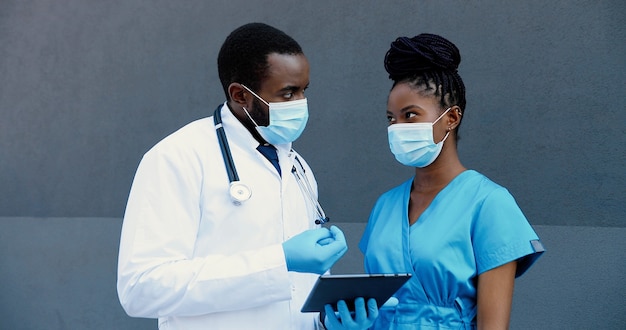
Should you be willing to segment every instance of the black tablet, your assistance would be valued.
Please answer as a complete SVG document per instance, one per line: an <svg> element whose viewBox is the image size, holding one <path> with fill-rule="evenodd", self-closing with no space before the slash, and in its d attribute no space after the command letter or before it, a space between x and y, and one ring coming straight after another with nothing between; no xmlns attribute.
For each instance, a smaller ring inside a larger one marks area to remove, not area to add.
<svg viewBox="0 0 626 330"><path fill-rule="evenodd" d="M319 277L303 306L300 312L319 312L324 311L325 304L331 304L336 309L336 303L340 300L344 300L347 304L350 310L354 310L353 302L355 298L362 297L366 300L370 298L375 298L379 308L411 277L411 274L405 273L400 274L357 274L335 275L323 275Z"/></svg>

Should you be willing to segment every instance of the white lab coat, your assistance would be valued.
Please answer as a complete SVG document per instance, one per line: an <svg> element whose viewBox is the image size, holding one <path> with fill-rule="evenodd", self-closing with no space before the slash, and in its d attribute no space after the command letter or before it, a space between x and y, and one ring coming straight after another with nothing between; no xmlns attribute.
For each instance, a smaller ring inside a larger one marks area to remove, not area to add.
<svg viewBox="0 0 626 330"><path fill-rule="evenodd" d="M316 329L318 314L299 311L318 275L288 272L281 243L304 230L315 228L313 205L308 205L291 171L294 165L299 168L290 144L277 146L282 175L282 180L269 161L255 149L259 144L224 105L221 112L225 131L240 180L252 189L252 197L239 206L232 205L229 193L229 182L216 135L212 116L191 123L165 138L145 154L137 170L130 193L122 227L118 268L118 295L125 312L134 317L159 318L159 329ZM310 183L317 193L317 185L311 170L299 155Z"/></svg>

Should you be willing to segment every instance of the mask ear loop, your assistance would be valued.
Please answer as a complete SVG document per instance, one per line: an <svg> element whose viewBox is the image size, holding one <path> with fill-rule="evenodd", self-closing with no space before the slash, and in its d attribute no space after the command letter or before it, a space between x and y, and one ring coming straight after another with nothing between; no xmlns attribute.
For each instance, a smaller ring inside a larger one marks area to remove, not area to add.
<svg viewBox="0 0 626 330"><path fill-rule="evenodd" d="M269 107L269 103L267 102L259 96L246 86L243 84L241 84L241 86ZM255 127L259 127L259 126L256 122L251 116L248 111L245 107L242 107L247 116L252 122L255 126Z"/></svg>
<svg viewBox="0 0 626 330"><path fill-rule="evenodd" d="M450 131L447 131L446 135L444 137L439 143L443 143L448 137L450 133Z"/></svg>
<svg viewBox="0 0 626 330"><path fill-rule="evenodd" d="M447 112L451 110L451 107L447 108L432 124L433 125L439 121Z"/></svg>
<svg viewBox="0 0 626 330"><path fill-rule="evenodd" d="M432 123L433 126L449 111L451 110L451 107L449 107ZM448 137L450 133L451 129L449 127L446 134L444 137L439 143L443 143Z"/></svg>
<svg viewBox="0 0 626 330"><path fill-rule="evenodd" d="M240 85L249 92L256 97L265 104L269 107L269 103L267 102L259 96L246 86L242 84Z"/></svg>
<svg viewBox="0 0 626 330"><path fill-rule="evenodd" d="M245 107L242 107L244 111L247 116L255 126L255 127L259 127L259 126L256 122L251 116L248 111Z"/></svg>

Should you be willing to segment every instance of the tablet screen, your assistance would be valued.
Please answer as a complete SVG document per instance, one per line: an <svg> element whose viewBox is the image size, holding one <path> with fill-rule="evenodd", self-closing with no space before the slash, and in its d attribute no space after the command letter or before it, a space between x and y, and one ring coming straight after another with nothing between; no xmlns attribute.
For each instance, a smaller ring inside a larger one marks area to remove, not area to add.
<svg viewBox="0 0 626 330"><path fill-rule="evenodd" d="M336 309L336 304L339 300L343 300L347 303L349 310L354 310L354 299L358 297L364 297L366 302L368 298L375 298L379 308L412 276L406 272L401 274L357 274L335 275L323 275L319 277L303 306L301 312L319 312L323 311L326 304L331 304Z"/></svg>

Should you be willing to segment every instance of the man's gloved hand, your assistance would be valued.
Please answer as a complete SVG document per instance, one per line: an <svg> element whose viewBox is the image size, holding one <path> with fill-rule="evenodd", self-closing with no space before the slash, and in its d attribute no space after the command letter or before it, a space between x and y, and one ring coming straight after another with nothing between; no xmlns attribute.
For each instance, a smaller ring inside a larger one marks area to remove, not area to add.
<svg viewBox="0 0 626 330"><path fill-rule="evenodd" d="M330 330L364 330L370 328L374 323L378 315L378 309L376 301L374 298L370 298L367 303L367 310L365 306L364 298L360 297L354 300L355 308L354 314L351 313L344 300L340 300L337 304L338 313L335 312L330 304L325 305L325 312L326 314L324 323L326 328Z"/></svg>
<svg viewBox="0 0 626 330"><path fill-rule="evenodd" d="M344 255L348 248L344 234L338 227L333 226L329 229L325 228L321 228L309 230L293 237L282 244L287 264L288 271L324 274L337 261Z"/></svg>

